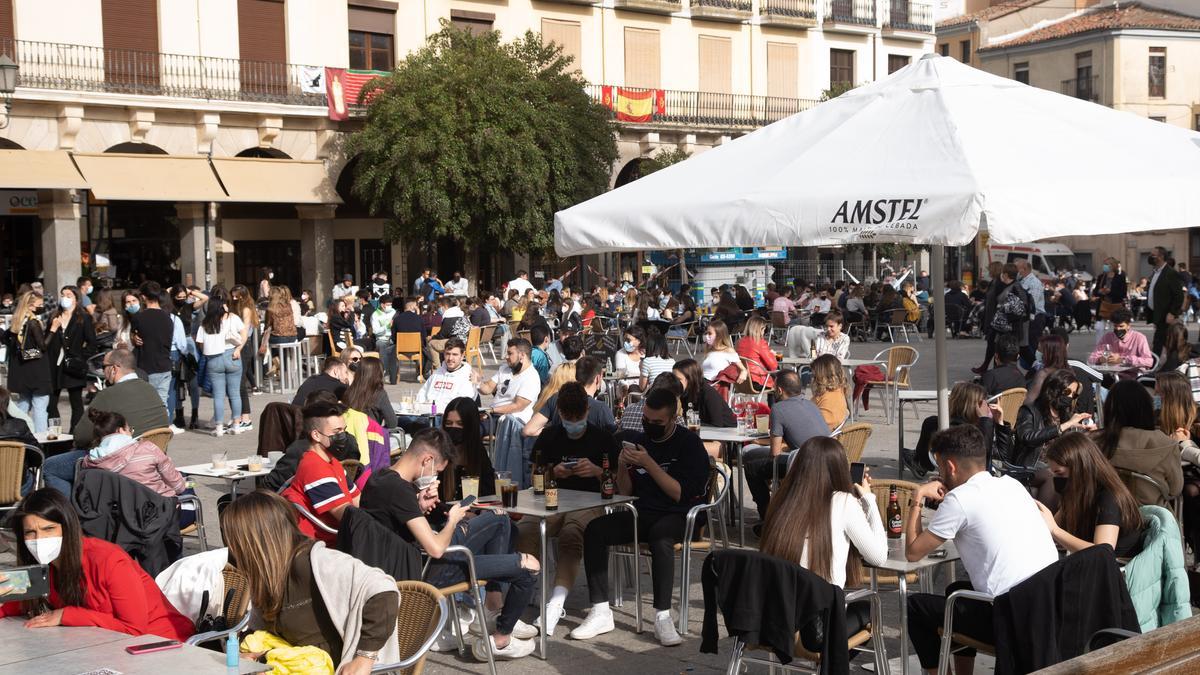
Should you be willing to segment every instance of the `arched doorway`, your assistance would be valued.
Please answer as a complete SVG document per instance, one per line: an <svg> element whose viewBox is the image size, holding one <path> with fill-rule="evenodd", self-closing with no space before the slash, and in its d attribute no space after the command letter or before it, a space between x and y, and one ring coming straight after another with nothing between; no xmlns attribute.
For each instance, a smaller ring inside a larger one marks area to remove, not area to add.
<svg viewBox="0 0 1200 675"><path fill-rule="evenodd" d="M236 154L236 157L251 158L288 159L292 159L289 155L277 149L273 148L254 147L243 150Z"/></svg>
<svg viewBox="0 0 1200 675"><path fill-rule="evenodd" d="M174 201L148 201L100 200L92 198L88 203L88 248L97 262L107 258L108 267L95 270L101 275L113 278L115 284L134 287L147 280L153 280L165 285L179 283L181 279L180 262L180 234L176 209ZM109 147L105 153L168 155L164 149L148 143L123 142Z"/></svg>
<svg viewBox="0 0 1200 675"><path fill-rule="evenodd" d="M157 146L145 143L129 142L123 142L110 147L103 152L108 153L143 154L165 155L168 154L165 150Z"/></svg>

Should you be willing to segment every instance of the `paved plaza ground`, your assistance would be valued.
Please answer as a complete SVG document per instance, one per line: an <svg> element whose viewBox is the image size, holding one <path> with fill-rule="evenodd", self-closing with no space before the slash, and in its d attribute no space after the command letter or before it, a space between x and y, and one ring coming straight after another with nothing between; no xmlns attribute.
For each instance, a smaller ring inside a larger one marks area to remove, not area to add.
<svg viewBox="0 0 1200 675"><path fill-rule="evenodd" d="M724 672L732 642L723 638L719 655L699 654L703 604L698 572L704 556L697 554L693 558L694 572L691 593L689 634L681 646L670 648L659 647L652 634L653 611L649 603L648 565L643 565L646 602L644 609L645 629L641 634L632 633L633 619L632 591L627 587L624 607L614 608L618 630L586 642L573 641L564 636L582 620L588 605L584 576L582 572L566 604L567 616L560 624L550 645L548 662L532 656L515 663L500 663L503 671L527 673L612 673L614 668L631 667L643 674ZM257 426L254 432L218 438L192 431L174 437L169 454L178 466L208 462L214 450L227 450L230 458L237 459L256 452ZM897 431L895 425L888 425L878 405L859 416L874 427L864 458L874 478L895 478L897 474ZM966 339L947 341L950 383L973 378L970 369L982 360L984 341ZM227 489L223 481L198 478L196 490L203 502L210 546L221 546L215 501ZM883 589L884 633L894 672L899 672L898 611L895 589ZM921 354L912 376L913 389L933 389L936 381L933 341L927 338L910 342ZM487 666L453 653L431 654L426 673L487 672ZM1096 341L1094 333L1071 334L1070 358L1084 359ZM417 386L411 367L401 365L401 383L388 389L394 401L404 393L414 393ZM851 346L851 358L869 358L890 345L881 342L855 343ZM251 397L254 417L268 402L290 400L290 395L264 394ZM906 437L909 448L916 443L919 420L907 408ZM920 417L937 413L934 404L917 404ZM991 672L991 658L981 657L976 672ZM747 492L746 514L753 523L757 514ZM202 399L201 416L211 416L212 400ZM862 655L851 664L856 670L871 661L868 655ZM538 612L533 605L527 611L525 619L531 622ZM754 535L747 529L747 545L753 545ZM946 583L943 572L937 583L939 589ZM0 562L11 561L11 553L5 553ZM766 671L766 667L752 667L752 672ZM495 364L486 369L488 375L495 372ZM194 539L188 546L189 553L195 549ZM911 672L917 672L913 655ZM736 537L736 529L730 529L731 537Z"/></svg>

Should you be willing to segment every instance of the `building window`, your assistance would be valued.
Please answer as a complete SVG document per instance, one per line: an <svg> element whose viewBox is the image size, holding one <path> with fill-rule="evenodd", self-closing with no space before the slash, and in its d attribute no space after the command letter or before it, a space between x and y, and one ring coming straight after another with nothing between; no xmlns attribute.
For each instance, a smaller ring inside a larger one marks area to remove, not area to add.
<svg viewBox="0 0 1200 675"><path fill-rule="evenodd" d="M1148 79L1149 97L1154 98L1165 98L1166 94L1166 84L1165 80L1166 66L1166 47L1150 47L1148 67Z"/></svg>
<svg viewBox="0 0 1200 675"><path fill-rule="evenodd" d="M940 55L948 57L950 54L950 47L949 43L943 43L939 45L939 51Z"/></svg>
<svg viewBox="0 0 1200 675"><path fill-rule="evenodd" d="M661 85L661 60L660 35L659 30L628 27L624 29L624 83L626 87L657 88Z"/></svg>
<svg viewBox="0 0 1200 675"><path fill-rule="evenodd" d="M1092 51L1086 51L1075 54L1075 96L1080 99L1087 100L1093 100L1092 81L1093 81L1092 68Z"/></svg>
<svg viewBox="0 0 1200 675"><path fill-rule="evenodd" d="M1022 63L1014 64L1014 70L1013 79L1027 85L1030 83L1029 74L1029 65L1027 61Z"/></svg>
<svg viewBox="0 0 1200 675"><path fill-rule="evenodd" d="M969 39L960 41L960 61L965 64L969 64L971 60L971 42Z"/></svg>
<svg viewBox="0 0 1200 675"><path fill-rule="evenodd" d="M793 98L798 98L799 66L799 51L797 45L784 43L767 42L767 93L768 97Z"/></svg>
<svg viewBox="0 0 1200 675"><path fill-rule="evenodd" d="M393 69L395 62L393 56L393 36L352 30L349 33L349 65L350 69L388 71Z"/></svg>
<svg viewBox="0 0 1200 675"><path fill-rule="evenodd" d="M699 91L703 92L727 94L732 93L732 44L730 38L700 35L699 39L698 52L699 71L698 76Z"/></svg>
<svg viewBox="0 0 1200 675"><path fill-rule="evenodd" d="M350 275L357 280L359 280L356 274L356 262L355 258L356 246L356 240L352 239L336 239L334 243L333 253L334 279L339 282L346 275Z"/></svg>
<svg viewBox="0 0 1200 675"><path fill-rule="evenodd" d="M544 44L557 44L562 50L563 55L571 58L573 70L582 71L582 44L581 27L580 22L543 18L541 25L541 35Z"/></svg>
<svg viewBox="0 0 1200 675"><path fill-rule="evenodd" d="M891 74L909 65L911 61L911 57L906 55L900 55L890 54L888 57L888 73Z"/></svg>
<svg viewBox="0 0 1200 675"><path fill-rule="evenodd" d="M854 80L854 58L855 52L852 50L830 49L830 88L842 87L852 87Z"/></svg>
<svg viewBox="0 0 1200 675"><path fill-rule="evenodd" d="M479 35L487 32L493 30L495 15L489 13L460 10L451 10L451 23L455 28L469 32L475 35Z"/></svg>
<svg viewBox="0 0 1200 675"><path fill-rule="evenodd" d="M1149 120L1159 122L1165 123L1166 121L1166 117L1164 116L1149 116Z"/></svg>

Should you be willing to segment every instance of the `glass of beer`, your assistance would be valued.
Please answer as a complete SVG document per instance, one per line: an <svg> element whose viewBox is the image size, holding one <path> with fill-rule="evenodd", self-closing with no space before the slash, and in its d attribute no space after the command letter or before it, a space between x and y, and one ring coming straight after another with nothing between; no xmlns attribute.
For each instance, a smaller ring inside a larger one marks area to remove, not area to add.
<svg viewBox="0 0 1200 675"><path fill-rule="evenodd" d="M770 418L769 414L757 414L755 417L756 429L758 433L763 434L769 433L770 422Z"/></svg>
<svg viewBox="0 0 1200 675"><path fill-rule="evenodd" d="M479 483L479 476L465 476L461 479L462 495L464 499L473 496L478 497Z"/></svg>
<svg viewBox="0 0 1200 675"><path fill-rule="evenodd" d="M247 470L251 472L258 472L263 470L264 466L262 457L258 455L251 455L247 460Z"/></svg>
<svg viewBox="0 0 1200 675"><path fill-rule="evenodd" d="M519 486L511 481L501 485L501 494L503 506L507 508L516 508L518 500Z"/></svg>
<svg viewBox="0 0 1200 675"><path fill-rule="evenodd" d="M699 433L701 425L700 417L697 411L690 410L687 414L687 420L686 420L688 429L694 433Z"/></svg>
<svg viewBox="0 0 1200 675"><path fill-rule="evenodd" d="M48 420L47 435L47 440L57 440L61 432L61 418L52 418Z"/></svg>

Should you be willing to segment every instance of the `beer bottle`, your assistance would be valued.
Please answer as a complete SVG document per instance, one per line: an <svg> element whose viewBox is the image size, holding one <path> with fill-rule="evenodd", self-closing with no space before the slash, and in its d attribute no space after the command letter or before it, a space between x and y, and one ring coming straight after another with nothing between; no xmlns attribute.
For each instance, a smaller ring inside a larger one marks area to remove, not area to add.
<svg viewBox="0 0 1200 675"><path fill-rule="evenodd" d="M604 454L602 461L601 494L601 499L612 499L615 494L615 477L611 469L610 462L608 454Z"/></svg>
<svg viewBox="0 0 1200 675"><path fill-rule="evenodd" d="M533 458L532 475L532 482L533 490L535 495L545 495L545 479L546 469L545 465L541 462L540 453Z"/></svg>
<svg viewBox="0 0 1200 675"><path fill-rule="evenodd" d="M545 509L551 511L558 510L558 491L557 482L551 473L547 478L545 490Z"/></svg>
<svg viewBox="0 0 1200 675"><path fill-rule="evenodd" d="M902 535L903 529L903 525L900 506L898 500L897 487L894 485L889 488L889 502L886 513L887 537L893 539L899 539Z"/></svg>

